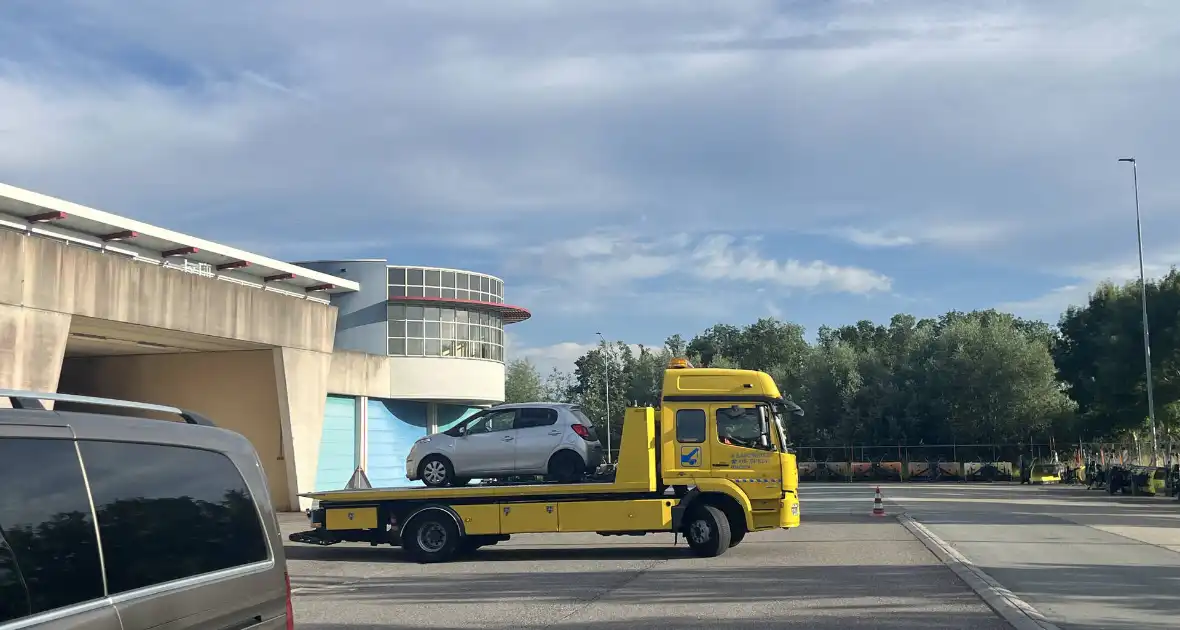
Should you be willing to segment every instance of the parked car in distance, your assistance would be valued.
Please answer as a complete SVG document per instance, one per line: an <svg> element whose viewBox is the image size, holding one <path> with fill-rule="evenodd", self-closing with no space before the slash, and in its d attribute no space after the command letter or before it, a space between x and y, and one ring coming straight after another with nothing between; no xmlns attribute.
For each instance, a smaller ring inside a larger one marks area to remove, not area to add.
<svg viewBox="0 0 1180 630"><path fill-rule="evenodd" d="M594 471L603 462L603 450L591 422L577 405L554 403L517 403L500 405L481 411L448 430L419 439L412 447L406 461L407 479L422 481L430 487L461 486L476 478L541 475L563 482L579 481L588 471Z"/></svg>

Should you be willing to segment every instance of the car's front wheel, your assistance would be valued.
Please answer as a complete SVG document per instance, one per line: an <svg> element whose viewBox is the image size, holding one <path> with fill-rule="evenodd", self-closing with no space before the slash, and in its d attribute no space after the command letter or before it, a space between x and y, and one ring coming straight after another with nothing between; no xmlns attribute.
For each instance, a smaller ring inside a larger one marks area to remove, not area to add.
<svg viewBox="0 0 1180 630"><path fill-rule="evenodd" d="M424 459L419 467L419 477L428 487L443 487L455 485L456 477L451 463L444 457L437 455L431 455Z"/></svg>

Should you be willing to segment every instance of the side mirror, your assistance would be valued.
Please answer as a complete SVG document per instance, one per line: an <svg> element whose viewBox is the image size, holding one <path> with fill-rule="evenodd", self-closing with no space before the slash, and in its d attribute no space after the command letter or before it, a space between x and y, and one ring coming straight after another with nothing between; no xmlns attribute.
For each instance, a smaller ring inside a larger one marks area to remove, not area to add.
<svg viewBox="0 0 1180 630"><path fill-rule="evenodd" d="M465 436L467 432L467 427L468 426L464 425L459 427L457 432L460 437Z"/></svg>

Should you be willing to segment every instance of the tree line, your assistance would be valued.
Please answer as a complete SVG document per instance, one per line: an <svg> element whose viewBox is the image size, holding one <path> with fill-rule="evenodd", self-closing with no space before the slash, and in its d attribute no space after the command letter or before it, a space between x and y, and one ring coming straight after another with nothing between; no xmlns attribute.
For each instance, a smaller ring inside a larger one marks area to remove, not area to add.
<svg viewBox="0 0 1180 630"><path fill-rule="evenodd" d="M576 360L572 373L555 370L544 376L526 359L511 360L506 368L506 401L549 401L578 403L601 431L606 429L606 387L609 374L611 430L617 445L624 408L628 405L658 405L664 368L672 357L686 357L697 367L729 367L758 370L770 373L784 394L802 406L806 415L791 420L791 441L800 446L1035 443L1122 440L1134 436L1149 439L1139 282L1099 285L1083 306L1070 307L1055 325L993 310L965 312L952 311L933 319L898 313L886 325L864 320L834 328L823 325L809 342L802 326L767 317L743 326L716 324L686 341L679 333L668 337L663 347L633 349L623 342L601 343ZM1180 275L1175 269L1147 286L1155 407L1161 440L1180 427Z"/></svg>

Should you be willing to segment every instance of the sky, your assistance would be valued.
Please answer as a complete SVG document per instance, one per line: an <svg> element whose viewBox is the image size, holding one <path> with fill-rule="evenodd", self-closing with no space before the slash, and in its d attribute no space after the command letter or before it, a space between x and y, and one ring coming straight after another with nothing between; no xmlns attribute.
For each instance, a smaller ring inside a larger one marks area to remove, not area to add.
<svg viewBox="0 0 1180 630"><path fill-rule="evenodd" d="M717 322L739 325L774 316L815 329L907 312L928 317L950 310L998 308L1054 322L1068 305L1083 303L1097 282L1138 277L1133 173L1118 157L1137 157L1147 273L1160 276L1180 258L1180 3L1173 0L889 0L400 0L336 3L301 0L4 0L0 5L0 181L285 260L385 257L390 263L454 267L492 273L505 280L506 301L530 309L533 319L508 327L509 355L564 369L602 336L633 344L659 345L671 333L691 336Z"/></svg>

